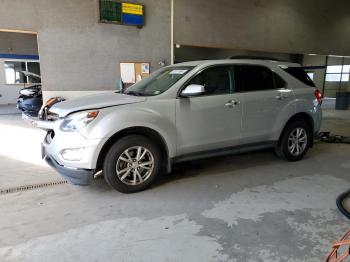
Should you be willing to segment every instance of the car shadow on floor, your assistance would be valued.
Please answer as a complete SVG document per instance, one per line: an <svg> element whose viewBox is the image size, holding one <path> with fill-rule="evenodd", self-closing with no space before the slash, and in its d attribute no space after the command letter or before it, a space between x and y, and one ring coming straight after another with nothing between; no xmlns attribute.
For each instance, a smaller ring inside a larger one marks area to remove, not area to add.
<svg viewBox="0 0 350 262"><path fill-rule="evenodd" d="M235 174L236 171L254 167L258 168L262 166L272 165L270 164L285 162L281 160L270 150L263 150L247 153L216 157L180 163L174 165L170 174L162 174L153 185L151 188L154 189L168 184L177 183L182 180L194 178L198 177L218 175L225 173ZM102 175L91 184L91 188L98 191L105 190L112 190L104 180Z"/></svg>
<svg viewBox="0 0 350 262"><path fill-rule="evenodd" d="M283 161L278 159L271 150L265 150L267 149L258 151L241 154L235 154L226 156L216 157L180 163L174 165L171 173L161 176L155 184L154 187L180 180L192 178L202 176L208 176L217 175L225 173L229 173L234 174L236 171L254 167L259 167L269 165L275 162Z"/></svg>

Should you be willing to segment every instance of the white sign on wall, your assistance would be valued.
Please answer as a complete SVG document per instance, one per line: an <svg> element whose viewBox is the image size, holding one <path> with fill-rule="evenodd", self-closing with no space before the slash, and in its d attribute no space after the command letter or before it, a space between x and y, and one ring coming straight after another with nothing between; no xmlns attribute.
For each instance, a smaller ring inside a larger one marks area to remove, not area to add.
<svg viewBox="0 0 350 262"><path fill-rule="evenodd" d="M128 84L132 83L132 84L136 82L135 75L135 64L133 63L120 63L120 66L121 78L123 82Z"/></svg>

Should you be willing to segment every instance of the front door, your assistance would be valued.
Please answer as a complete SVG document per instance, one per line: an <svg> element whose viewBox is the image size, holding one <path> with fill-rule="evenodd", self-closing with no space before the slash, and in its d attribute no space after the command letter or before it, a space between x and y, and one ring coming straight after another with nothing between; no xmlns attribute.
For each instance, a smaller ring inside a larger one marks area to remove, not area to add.
<svg viewBox="0 0 350 262"><path fill-rule="evenodd" d="M219 66L207 69L195 76L187 85L194 84L203 85L205 89L205 93L197 97L183 98L179 97L176 101L176 117L177 139L177 154L182 155L213 150L218 150L234 146L239 144L241 127L241 95L233 92L234 88L233 73L233 66Z"/></svg>

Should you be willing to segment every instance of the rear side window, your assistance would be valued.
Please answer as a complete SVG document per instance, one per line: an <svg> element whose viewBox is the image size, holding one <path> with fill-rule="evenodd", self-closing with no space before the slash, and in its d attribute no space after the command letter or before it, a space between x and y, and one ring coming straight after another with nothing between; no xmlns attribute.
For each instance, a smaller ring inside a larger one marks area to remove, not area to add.
<svg viewBox="0 0 350 262"><path fill-rule="evenodd" d="M308 75L303 69L304 68L298 67L282 67L282 69L305 84L312 87L315 87L315 85L314 83Z"/></svg>
<svg viewBox="0 0 350 262"><path fill-rule="evenodd" d="M274 76L272 71L268 68L263 66L247 65L236 65L235 68L236 92L260 91L274 89Z"/></svg>

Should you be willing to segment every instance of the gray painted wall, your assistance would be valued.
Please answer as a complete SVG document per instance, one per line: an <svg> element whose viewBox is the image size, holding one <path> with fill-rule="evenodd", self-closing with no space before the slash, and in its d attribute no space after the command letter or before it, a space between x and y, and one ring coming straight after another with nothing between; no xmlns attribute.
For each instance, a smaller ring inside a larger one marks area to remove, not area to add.
<svg viewBox="0 0 350 262"><path fill-rule="evenodd" d="M17 54L34 55L38 55L38 52L37 39L36 35L28 34L12 33L4 32L0 32L0 53L9 54Z"/></svg>
<svg viewBox="0 0 350 262"><path fill-rule="evenodd" d="M217 0L175 0L175 42L184 45L203 46L265 51L270 52L331 54L350 55L350 0L337 0L333 1L325 0Z"/></svg>
<svg viewBox="0 0 350 262"><path fill-rule="evenodd" d="M146 24L141 30L135 27L105 24L98 23L98 0L93 0L0 0L0 29L14 29L34 31L38 32L38 41L44 90L108 90L115 89L120 76L119 69L119 63L125 61L143 61L151 63L151 70L158 68L157 62L163 60L170 63L170 1L148 0L143 1L146 7Z"/></svg>

